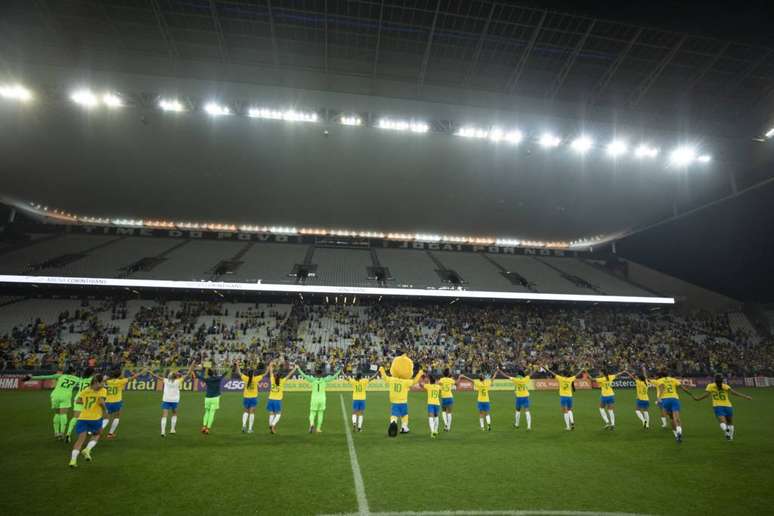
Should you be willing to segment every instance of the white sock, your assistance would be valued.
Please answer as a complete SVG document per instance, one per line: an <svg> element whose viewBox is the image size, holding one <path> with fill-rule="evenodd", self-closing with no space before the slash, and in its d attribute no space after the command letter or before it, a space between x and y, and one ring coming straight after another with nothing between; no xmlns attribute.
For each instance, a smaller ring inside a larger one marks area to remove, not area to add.
<svg viewBox="0 0 774 516"><path fill-rule="evenodd" d="M277 425L278 421L280 420L281 414L282 413L279 413L275 415L274 420L274 425Z"/></svg>
<svg viewBox="0 0 774 516"><path fill-rule="evenodd" d="M646 423L649 423L650 420L649 413L650 412L644 411L643 414L644 419Z"/></svg>
<svg viewBox="0 0 774 516"><path fill-rule="evenodd" d="M437 434L438 433L440 424L440 419L436 416L434 419L434 430Z"/></svg>
<svg viewBox="0 0 774 516"><path fill-rule="evenodd" d="M615 415L614 410L610 409L609 408L608 412L610 423L613 426L615 426Z"/></svg>
<svg viewBox="0 0 774 516"><path fill-rule="evenodd" d="M174 414L171 418L170 430L171 432L175 432L176 430L177 416L175 415Z"/></svg>
<svg viewBox="0 0 774 516"><path fill-rule="evenodd" d="M116 432L117 428L119 425L119 418L115 418L112 422L109 433L113 434Z"/></svg>
<svg viewBox="0 0 774 516"><path fill-rule="evenodd" d="M363 424L363 415L358 415L357 418L357 424L359 429L361 429Z"/></svg>
<svg viewBox="0 0 774 516"><path fill-rule="evenodd" d="M270 414L268 418L269 426L273 426L274 424L274 418L275 418L274 414Z"/></svg>
<svg viewBox="0 0 774 516"><path fill-rule="evenodd" d="M662 427L666 427L667 425L667 418L663 416L661 418L662 423Z"/></svg>
<svg viewBox="0 0 774 516"><path fill-rule="evenodd" d="M677 434L682 434L682 428L681 426L677 426L676 429Z"/></svg>
<svg viewBox="0 0 774 516"><path fill-rule="evenodd" d="M610 423L608 419L607 412L604 408L599 408L599 411L603 421L605 424L609 424Z"/></svg>
<svg viewBox="0 0 774 516"><path fill-rule="evenodd" d="M526 418L527 428L528 430L531 429L531 415L530 411L526 411L525 414Z"/></svg>
<svg viewBox="0 0 774 516"><path fill-rule="evenodd" d="M431 433L434 432L434 418L432 417L428 417L429 429L430 427Z"/></svg>
<svg viewBox="0 0 774 516"><path fill-rule="evenodd" d="M452 413L448 413L447 415L448 419L448 429L451 429L452 423Z"/></svg>
<svg viewBox="0 0 774 516"><path fill-rule="evenodd" d="M485 418L487 425L490 425L491 423L491 418L490 414L487 414L485 417Z"/></svg>
<svg viewBox="0 0 774 516"><path fill-rule="evenodd" d="M96 446L97 442L96 440L92 439L87 443L86 448L87 451L90 451Z"/></svg>
<svg viewBox="0 0 774 516"><path fill-rule="evenodd" d="M242 415L242 427L244 428L247 426L248 414L249 413L244 412Z"/></svg>
<svg viewBox="0 0 774 516"><path fill-rule="evenodd" d="M448 416L447 412L442 412L442 416L444 424L444 426L448 429L449 424L447 415Z"/></svg>
<svg viewBox="0 0 774 516"><path fill-rule="evenodd" d="M106 419L102 419L102 429L106 428L109 422L109 419L105 418Z"/></svg>
<svg viewBox="0 0 774 516"><path fill-rule="evenodd" d="M645 418L642 412L638 410L635 411L637 416L640 421L644 423L645 422Z"/></svg>
<svg viewBox="0 0 774 516"><path fill-rule="evenodd" d="M80 450L75 450L74 448L71 452L71 458L72 460L76 460L80 452Z"/></svg>
<svg viewBox="0 0 774 516"><path fill-rule="evenodd" d="M515 426L519 426L521 413L520 411L516 411L515 414Z"/></svg>
<svg viewBox="0 0 774 516"><path fill-rule="evenodd" d="M483 430L484 426L484 418L479 418L480 424L480 426Z"/></svg>
<svg viewBox="0 0 774 516"><path fill-rule="evenodd" d="M567 430L568 428L569 430L571 422L570 421L570 417L569 412L566 412L563 414Z"/></svg>
<svg viewBox="0 0 774 516"><path fill-rule="evenodd" d="M251 431L253 430L255 415L254 413L250 413L248 419L248 430Z"/></svg>
<svg viewBox="0 0 774 516"><path fill-rule="evenodd" d="M167 418L166 417L162 417L161 420L161 434L165 434L165 430L167 421Z"/></svg>
<svg viewBox="0 0 774 516"><path fill-rule="evenodd" d="M566 413L568 413L570 422L572 424L574 424L574 415L572 410L570 410Z"/></svg>
<svg viewBox="0 0 774 516"><path fill-rule="evenodd" d="M352 423L354 426L357 422L357 418L358 418L357 414L352 413Z"/></svg>
<svg viewBox="0 0 774 516"><path fill-rule="evenodd" d="M727 425L725 422L721 422L720 425L721 430L725 433L729 432L728 431Z"/></svg>
<svg viewBox="0 0 774 516"><path fill-rule="evenodd" d="M733 439L735 431L735 426L733 425L728 425L729 434Z"/></svg>

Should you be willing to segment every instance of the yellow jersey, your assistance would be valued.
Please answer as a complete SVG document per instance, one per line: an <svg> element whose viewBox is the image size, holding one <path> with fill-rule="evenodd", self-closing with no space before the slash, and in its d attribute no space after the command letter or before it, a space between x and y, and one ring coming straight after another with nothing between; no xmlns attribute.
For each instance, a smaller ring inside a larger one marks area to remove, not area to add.
<svg viewBox="0 0 774 516"><path fill-rule="evenodd" d="M675 378L669 377L665 377L658 380L658 384L661 388L660 397L664 399L668 398L679 399L677 387L681 385L681 381Z"/></svg>
<svg viewBox="0 0 774 516"><path fill-rule="evenodd" d="M446 377L442 377L438 382L441 388L441 398L446 399L453 398L453 388L456 384L456 381L452 378Z"/></svg>
<svg viewBox="0 0 774 516"><path fill-rule="evenodd" d="M424 388L427 392L427 405L440 405L440 398L441 386L437 384L431 384L429 383L424 385Z"/></svg>
<svg viewBox="0 0 774 516"><path fill-rule="evenodd" d="M510 378L510 381L514 384L516 397L521 398L529 397L529 389L528 387L531 380L530 376L520 377Z"/></svg>
<svg viewBox="0 0 774 516"><path fill-rule="evenodd" d="M612 387L612 382L616 379L617 375L607 375L605 376L598 377L594 379L598 384L601 391L600 396L607 397L614 396L614 391Z"/></svg>
<svg viewBox="0 0 774 516"><path fill-rule="evenodd" d="M723 382L722 387L720 390L714 382L706 386L706 392L711 393L712 403L712 407L731 407L732 405L730 398L730 386L724 383Z"/></svg>
<svg viewBox="0 0 774 516"><path fill-rule="evenodd" d="M635 378L635 382L636 394L637 400L644 401L649 401L649 394L648 389L651 384L649 382L640 380Z"/></svg>
<svg viewBox="0 0 774 516"><path fill-rule="evenodd" d="M413 379L404 379L388 376L382 366L379 370L381 376L388 385L389 393L389 402L395 404L402 404L407 403L409 390L412 386L417 383L424 373L420 370Z"/></svg>
<svg viewBox="0 0 774 516"><path fill-rule="evenodd" d="M268 399L273 400L282 400L283 398L285 385L287 381L286 378L282 378L279 380L279 384L277 384L275 379L276 377L272 374L270 377L270 385L271 385L269 394Z"/></svg>
<svg viewBox="0 0 774 516"><path fill-rule="evenodd" d="M353 389L352 396L352 401L359 401L366 400L367 387L370 381L364 378L359 380L352 379L348 380Z"/></svg>
<svg viewBox="0 0 774 516"><path fill-rule="evenodd" d="M130 380L127 378L119 378L117 379L108 379L106 382L106 393L107 391L106 402L109 403L116 403L122 401L122 397L123 391Z"/></svg>
<svg viewBox="0 0 774 516"><path fill-rule="evenodd" d="M258 398L258 392L259 384L262 379L264 375L253 375L252 382L248 385L250 378L248 375L241 374L240 377L241 381L244 382L243 393L244 398Z"/></svg>
<svg viewBox="0 0 774 516"><path fill-rule="evenodd" d="M492 379L486 379L482 381L477 379L474 382L474 389L478 392L477 399L478 402L489 402L489 392L491 388L492 384Z"/></svg>
<svg viewBox="0 0 774 516"><path fill-rule="evenodd" d="M576 376L570 376L566 377L559 375L555 375L555 379L558 383L559 395L563 397L573 397L572 384L576 380Z"/></svg>
<svg viewBox="0 0 774 516"><path fill-rule="evenodd" d="M91 421L103 419L103 411L101 403L107 396L107 390L103 387L96 391L89 387L87 387L78 394L76 398L76 402L81 403L83 407L78 418L82 420L89 420Z"/></svg>

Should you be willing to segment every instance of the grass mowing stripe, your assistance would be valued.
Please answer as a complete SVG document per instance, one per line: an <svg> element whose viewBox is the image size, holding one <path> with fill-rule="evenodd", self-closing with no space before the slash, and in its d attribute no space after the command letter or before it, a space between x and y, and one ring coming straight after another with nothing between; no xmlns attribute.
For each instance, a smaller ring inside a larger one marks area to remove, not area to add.
<svg viewBox="0 0 774 516"><path fill-rule="evenodd" d="M357 455L347 417L346 409L344 404L343 395L340 395L340 401L349 454L355 489L358 507L358 515L369 515L369 509L363 479L357 457Z"/></svg>

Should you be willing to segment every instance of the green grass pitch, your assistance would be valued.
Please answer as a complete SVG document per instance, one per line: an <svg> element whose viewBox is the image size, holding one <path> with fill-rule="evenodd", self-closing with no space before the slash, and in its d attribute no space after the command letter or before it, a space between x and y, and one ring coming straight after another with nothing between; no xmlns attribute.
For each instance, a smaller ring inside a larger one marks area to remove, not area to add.
<svg viewBox="0 0 774 516"><path fill-rule="evenodd" d="M370 512L400 511L533 510L600 511L658 514L771 514L774 506L774 390L747 390L755 399L736 401L736 441L725 442L708 403L683 399L684 443L677 445L669 431L661 429L657 411L651 410L653 428L643 431L633 411L633 391L618 390L617 430L603 431L597 407L598 392L580 391L575 400L577 431L565 432L556 392L533 392L533 432L513 429L513 394L493 392L493 432L480 432L473 393L457 393L453 432L431 441L427 425L424 393L411 393L411 435L386 438L388 407L386 393L370 393L363 432L352 435ZM69 446L53 439L47 392L0 392L3 421L0 434L3 480L0 514L241 514L307 514L356 513L358 508L345 426L350 424L351 395L343 394L347 418L342 413L339 393L330 393L323 434L307 434L308 394L287 394L278 436L268 434L262 393L254 434L241 434L241 395L224 393L211 436L200 435L203 394L183 393L177 437L159 437L160 393L126 392L124 412L116 441L102 440L95 450L92 464L81 459L77 470L68 469Z"/></svg>

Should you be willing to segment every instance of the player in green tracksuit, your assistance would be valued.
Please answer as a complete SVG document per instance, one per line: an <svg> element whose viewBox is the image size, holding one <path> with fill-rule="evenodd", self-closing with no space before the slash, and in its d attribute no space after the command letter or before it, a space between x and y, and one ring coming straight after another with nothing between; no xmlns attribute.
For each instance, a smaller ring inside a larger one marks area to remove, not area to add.
<svg viewBox="0 0 774 516"><path fill-rule="evenodd" d="M83 409L83 405L77 402L77 397L80 392L91 386L92 377L94 373L94 368L88 367L83 372L82 376L80 377L80 381L76 391L76 401L73 405L73 414L68 425L65 437L67 442L70 442L72 432L76 425L80 413Z"/></svg>
<svg viewBox="0 0 774 516"><path fill-rule="evenodd" d="M66 373L56 373L58 374L30 376L29 379L34 380L57 380L56 385L50 395L51 403L51 407L54 411L53 420L53 427L56 439L62 439L67 428L68 418L68 412L71 407L72 401L73 389L80 385L81 378L72 374Z"/></svg>
<svg viewBox="0 0 774 516"><path fill-rule="evenodd" d="M309 422L310 424L309 433L321 432L326 406L326 388L329 383L337 379L341 372L341 369L333 375L322 377L322 371L318 370L316 376L307 375L303 371L299 369L299 373L302 379L311 384L312 392L310 403Z"/></svg>

